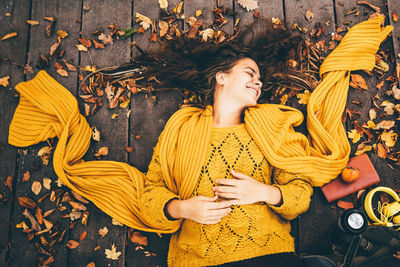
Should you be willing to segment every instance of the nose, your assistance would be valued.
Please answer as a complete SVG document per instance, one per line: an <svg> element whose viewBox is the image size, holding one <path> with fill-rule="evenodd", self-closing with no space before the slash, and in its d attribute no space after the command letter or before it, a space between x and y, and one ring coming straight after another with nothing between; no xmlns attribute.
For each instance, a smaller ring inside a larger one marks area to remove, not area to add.
<svg viewBox="0 0 400 267"><path fill-rule="evenodd" d="M262 82L259 80L261 79L255 78L254 84L258 87L261 88L262 86Z"/></svg>

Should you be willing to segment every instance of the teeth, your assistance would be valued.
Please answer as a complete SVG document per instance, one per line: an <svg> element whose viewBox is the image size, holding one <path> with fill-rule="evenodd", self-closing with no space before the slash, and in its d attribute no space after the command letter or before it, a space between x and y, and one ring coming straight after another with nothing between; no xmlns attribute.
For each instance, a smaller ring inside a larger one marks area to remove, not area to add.
<svg viewBox="0 0 400 267"><path fill-rule="evenodd" d="M257 91L254 89L250 88L250 89L257 97Z"/></svg>

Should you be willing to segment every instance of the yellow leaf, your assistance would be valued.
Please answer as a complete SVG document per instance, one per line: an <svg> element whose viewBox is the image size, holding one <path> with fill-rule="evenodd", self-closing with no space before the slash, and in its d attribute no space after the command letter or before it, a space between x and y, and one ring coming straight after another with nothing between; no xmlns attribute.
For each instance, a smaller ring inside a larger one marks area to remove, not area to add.
<svg viewBox="0 0 400 267"><path fill-rule="evenodd" d="M69 76L67 71L63 69L57 69L57 73L61 76L64 77L68 77Z"/></svg>
<svg viewBox="0 0 400 267"><path fill-rule="evenodd" d="M40 182L36 181L35 180L32 184L31 188L33 193L36 195L38 195L40 193L42 186Z"/></svg>
<svg viewBox="0 0 400 267"><path fill-rule="evenodd" d="M68 33L67 32L63 30L59 30L57 33L60 37L64 39L64 38L68 36Z"/></svg>
<svg viewBox="0 0 400 267"><path fill-rule="evenodd" d="M391 130L388 132L385 130L381 135L381 140L383 140L384 141L386 146L388 147L392 147L394 146L397 139L398 134L394 133L393 130Z"/></svg>
<svg viewBox="0 0 400 267"><path fill-rule="evenodd" d="M168 1L166 0L159 0L159 5L161 9L165 9L166 10L168 6Z"/></svg>
<svg viewBox="0 0 400 267"><path fill-rule="evenodd" d="M288 95L287 94L283 95L280 99L280 104L285 105L288 99Z"/></svg>
<svg viewBox="0 0 400 267"><path fill-rule="evenodd" d="M30 228L26 225L25 221L23 221L15 226L17 227L15 228L24 228L22 229L26 230Z"/></svg>
<svg viewBox="0 0 400 267"><path fill-rule="evenodd" d="M272 19L272 23L275 25L279 25L282 24L281 20L278 18L273 17Z"/></svg>
<svg viewBox="0 0 400 267"><path fill-rule="evenodd" d="M119 226L123 226L124 225L117 220L113 218L112 219L112 224L115 225Z"/></svg>
<svg viewBox="0 0 400 267"><path fill-rule="evenodd" d="M43 178L43 187L47 189L48 190L50 190L51 186L51 183L53 181L49 178Z"/></svg>
<svg viewBox="0 0 400 267"><path fill-rule="evenodd" d="M353 144L354 143L356 143L360 140L361 136L357 131L357 130L354 129L352 130L349 132L348 131L348 136L351 140L352 139Z"/></svg>
<svg viewBox="0 0 400 267"><path fill-rule="evenodd" d="M4 37L3 36L1 40L4 40L17 36L17 32L13 32L11 33L6 34Z"/></svg>
<svg viewBox="0 0 400 267"><path fill-rule="evenodd" d="M121 108L127 108L130 102L130 99L128 98L126 98L120 105Z"/></svg>
<svg viewBox="0 0 400 267"><path fill-rule="evenodd" d="M367 127L368 125L367 129L368 128L374 129L376 126L376 125L373 121L369 120L367 123Z"/></svg>
<svg viewBox="0 0 400 267"><path fill-rule="evenodd" d="M108 233L108 229L109 228L105 227L100 229L99 230L98 232L101 237L103 237Z"/></svg>
<svg viewBox="0 0 400 267"><path fill-rule="evenodd" d="M1 78L0 79L0 85L6 87L9 85L9 80L10 76L6 76Z"/></svg>
<svg viewBox="0 0 400 267"><path fill-rule="evenodd" d="M159 22L160 34L159 32L161 38L162 37L168 32L168 30L169 26L167 22L165 21L160 20Z"/></svg>
<svg viewBox="0 0 400 267"><path fill-rule="evenodd" d="M107 258L113 260L118 260L118 259L121 254L121 252L117 252L116 249L115 244L112 244L112 246L111 250L109 249L105 249L105 253Z"/></svg>
<svg viewBox="0 0 400 267"><path fill-rule="evenodd" d="M196 10L195 15L195 17L200 17L198 16L202 15L202 10Z"/></svg>
<svg viewBox="0 0 400 267"><path fill-rule="evenodd" d="M95 66L91 66L87 65L83 68L80 69L86 71L91 72L95 72L96 71L96 67Z"/></svg>
<svg viewBox="0 0 400 267"><path fill-rule="evenodd" d="M309 90L305 90L304 93L301 93L296 96L300 99L298 102L300 104L302 104L307 105L309 101L309 99L311 95L310 91Z"/></svg>
<svg viewBox="0 0 400 267"><path fill-rule="evenodd" d="M77 44L75 45L79 51L83 52L87 52L88 51L87 47L81 44Z"/></svg>
<svg viewBox="0 0 400 267"><path fill-rule="evenodd" d="M119 115L115 113L111 115L111 119L114 119L119 116Z"/></svg>
<svg viewBox="0 0 400 267"><path fill-rule="evenodd" d="M384 129L388 130L392 128L395 124L395 121L388 121L384 120L380 122L379 122L374 129L376 130L377 129Z"/></svg>
<svg viewBox="0 0 400 267"><path fill-rule="evenodd" d="M202 31L201 32L200 30L199 35L202 36L202 41L206 42L209 39L207 38L212 38L214 35L214 30L212 29L207 29Z"/></svg>
<svg viewBox="0 0 400 267"><path fill-rule="evenodd" d="M100 135L101 135L99 130L94 126L92 128L92 139L96 141L100 141Z"/></svg>
<svg viewBox="0 0 400 267"><path fill-rule="evenodd" d="M31 25L34 26L39 24L39 21L31 20L27 20L26 22Z"/></svg>
<svg viewBox="0 0 400 267"><path fill-rule="evenodd" d="M183 5L183 2L178 3L177 5L173 10L173 12L178 14L181 13Z"/></svg>
<svg viewBox="0 0 400 267"><path fill-rule="evenodd" d="M96 154L93 155L97 157L99 156L103 156L108 155L109 150L108 147L101 147Z"/></svg>
<svg viewBox="0 0 400 267"><path fill-rule="evenodd" d="M357 151L355 153L356 156L368 151L371 151L372 150L372 146L363 145L361 149L357 148Z"/></svg>
<svg viewBox="0 0 400 267"><path fill-rule="evenodd" d="M136 22L140 22L141 27L145 30L147 30L150 26L152 22L151 23L151 19L139 13L136 13Z"/></svg>

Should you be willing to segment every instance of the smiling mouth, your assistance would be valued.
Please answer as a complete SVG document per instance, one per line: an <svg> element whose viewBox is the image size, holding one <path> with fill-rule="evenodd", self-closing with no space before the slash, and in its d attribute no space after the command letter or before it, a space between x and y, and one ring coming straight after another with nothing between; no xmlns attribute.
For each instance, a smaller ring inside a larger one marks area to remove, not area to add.
<svg viewBox="0 0 400 267"><path fill-rule="evenodd" d="M249 88L251 92L256 96L258 96L258 91L255 89L251 87L248 87L248 90Z"/></svg>

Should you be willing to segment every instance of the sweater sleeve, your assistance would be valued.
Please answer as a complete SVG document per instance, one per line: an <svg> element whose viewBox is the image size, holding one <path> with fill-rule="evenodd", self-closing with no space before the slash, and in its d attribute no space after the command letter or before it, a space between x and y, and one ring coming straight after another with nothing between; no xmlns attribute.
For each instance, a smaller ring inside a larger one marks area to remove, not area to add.
<svg viewBox="0 0 400 267"><path fill-rule="evenodd" d="M311 197L313 193L313 189L311 185L300 175L284 171L284 170L274 167L272 173L273 181L273 185L280 189L282 196L282 204L278 206L269 205L271 209L285 219L290 220L295 218L302 213L306 212L309 207Z"/></svg>
<svg viewBox="0 0 400 267"><path fill-rule="evenodd" d="M158 142L153 153L152 159L149 166L148 171L146 174L145 186L143 194L140 199L141 203L141 212L145 219L154 225L161 226L164 228L170 224L172 225L176 224L176 220L171 220L166 217L164 210L165 206L170 200L174 199L179 199L179 196L170 191L167 187L163 179L163 176L159 159L159 148L160 146Z"/></svg>

